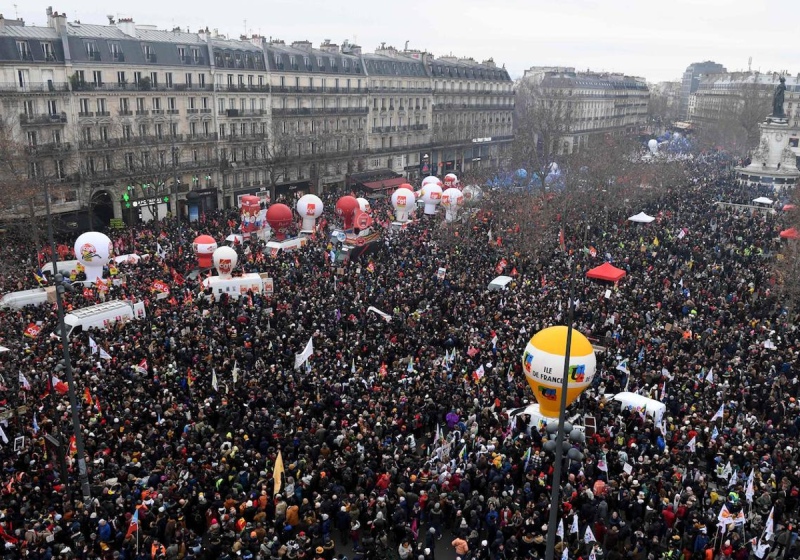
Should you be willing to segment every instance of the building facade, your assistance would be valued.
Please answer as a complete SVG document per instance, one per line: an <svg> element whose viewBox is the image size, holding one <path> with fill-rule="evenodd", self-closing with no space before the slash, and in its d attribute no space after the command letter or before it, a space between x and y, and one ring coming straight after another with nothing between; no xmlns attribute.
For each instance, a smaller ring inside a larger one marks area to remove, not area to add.
<svg viewBox="0 0 800 560"><path fill-rule="evenodd" d="M243 194L255 194L267 199L305 192L321 192L369 182L375 189L418 177L422 173L468 169L483 165L495 165L510 143L513 96L509 74L489 61L435 59L431 54L384 48L366 54L356 45L325 42L315 49L307 40L288 44L256 36L231 40L212 32L165 31L124 19L103 25L68 22L66 16L48 9L48 27L24 26L24 22L0 19L0 102L6 122L5 131L26 147L25 168L29 176L58 185L51 197L54 212L76 216L70 221L85 228L88 215L106 224L113 217L128 221L145 220L172 212L195 219L207 211L236 205Z"/></svg>
<svg viewBox="0 0 800 560"><path fill-rule="evenodd" d="M648 105L650 94L646 81L642 78L610 73L576 72L572 67L533 67L526 71L523 79L531 80L538 85L537 92L561 100L567 100L570 110L568 120L569 134L564 135L555 149L558 153L571 153L588 145L592 136L601 135L624 135L637 134L645 130L648 123Z"/></svg>
<svg viewBox="0 0 800 560"><path fill-rule="evenodd" d="M689 65L682 75L681 84L679 112L679 119L684 121L689 118L690 110L690 97L697 89L701 78L711 74L727 72L726 68L720 64L712 61L706 61Z"/></svg>

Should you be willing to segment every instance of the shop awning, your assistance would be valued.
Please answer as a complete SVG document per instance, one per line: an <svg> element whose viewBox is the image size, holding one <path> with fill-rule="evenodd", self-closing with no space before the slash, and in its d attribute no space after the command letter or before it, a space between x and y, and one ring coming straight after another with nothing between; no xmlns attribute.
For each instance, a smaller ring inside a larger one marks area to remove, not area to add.
<svg viewBox="0 0 800 560"><path fill-rule="evenodd" d="M396 188L401 184L405 183L406 179L402 177L397 177L378 181L366 182L362 183L363 187L374 191L378 191Z"/></svg>
<svg viewBox="0 0 800 560"><path fill-rule="evenodd" d="M588 271L586 275L589 278L615 282L620 280L626 275L626 271L617 268L607 262Z"/></svg>

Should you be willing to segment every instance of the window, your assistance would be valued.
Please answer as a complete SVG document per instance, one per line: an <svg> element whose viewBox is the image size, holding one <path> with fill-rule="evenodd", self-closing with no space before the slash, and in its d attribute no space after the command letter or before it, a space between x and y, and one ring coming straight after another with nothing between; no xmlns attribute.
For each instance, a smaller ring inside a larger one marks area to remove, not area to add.
<svg viewBox="0 0 800 560"><path fill-rule="evenodd" d="M47 101L48 113L50 115L57 115L58 113L58 107L57 100L49 100Z"/></svg>
<svg viewBox="0 0 800 560"><path fill-rule="evenodd" d="M138 136L143 138L148 136L148 128L146 124L139 124L138 129Z"/></svg>
<svg viewBox="0 0 800 560"><path fill-rule="evenodd" d="M136 110L140 112L146 110L145 107L145 98L141 97L137 97L139 98L136 98Z"/></svg>
<svg viewBox="0 0 800 560"><path fill-rule="evenodd" d="M109 133L108 128L107 126L103 126L99 128L99 136L100 140L105 141L109 140Z"/></svg>
<svg viewBox="0 0 800 560"><path fill-rule="evenodd" d="M169 97L167 101L168 101L168 103L167 108L172 111L174 111L177 109L176 98L172 97Z"/></svg>
<svg viewBox="0 0 800 560"><path fill-rule="evenodd" d="M161 101L161 98L155 97L153 99L152 97L152 102L153 110L155 111L159 111L162 109L160 101Z"/></svg>
<svg viewBox="0 0 800 560"><path fill-rule="evenodd" d="M126 75L124 71L118 71L117 74L117 79L118 85L124 85L127 83L126 79Z"/></svg>
<svg viewBox="0 0 800 560"><path fill-rule="evenodd" d="M198 83L200 87L205 87L206 83L206 77L204 73L200 73L198 76Z"/></svg>
<svg viewBox="0 0 800 560"><path fill-rule="evenodd" d="M80 110L80 114L84 115L88 115L90 112L90 103L88 98L81 98L79 101Z"/></svg>
<svg viewBox="0 0 800 560"><path fill-rule="evenodd" d="M62 141L61 131L57 130L53 130L55 131L52 131L52 140L53 144L57 145L61 145Z"/></svg>
<svg viewBox="0 0 800 560"><path fill-rule="evenodd" d="M40 168L38 162L32 161L34 162L29 162L28 167L28 177L31 179L37 178L40 174Z"/></svg>
<svg viewBox="0 0 800 560"><path fill-rule="evenodd" d="M200 54L200 50L197 48L192 48L192 57L195 63L199 62L201 58Z"/></svg>
<svg viewBox="0 0 800 560"><path fill-rule="evenodd" d="M173 76L172 72L166 72L165 75L165 84L167 88L172 88L173 86Z"/></svg>
<svg viewBox="0 0 800 560"><path fill-rule="evenodd" d="M58 179L64 179L66 175L65 168L65 164L63 160L56 160L55 163L55 167L56 175Z"/></svg>
<svg viewBox="0 0 800 560"><path fill-rule="evenodd" d="M142 79L142 73L138 71L134 72L134 84L138 86L141 83Z"/></svg>
<svg viewBox="0 0 800 560"><path fill-rule="evenodd" d="M186 48L182 46L178 46L177 49L179 57L183 62L187 61L186 52Z"/></svg>
<svg viewBox="0 0 800 560"><path fill-rule="evenodd" d="M34 101L30 100L25 100L23 103L24 112L26 116L31 117L35 116L35 108Z"/></svg>
<svg viewBox="0 0 800 560"><path fill-rule="evenodd" d="M189 97L188 100L188 108L192 110L196 110L196 98L194 97Z"/></svg>
<svg viewBox="0 0 800 560"><path fill-rule="evenodd" d="M144 45L143 49L144 49L145 60L148 62L156 62L156 57L151 45Z"/></svg>
<svg viewBox="0 0 800 560"><path fill-rule="evenodd" d="M192 74L190 73L186 73L185 76L185 83L187 87L187 88L191 88L192 84Z"/></svg>
<svg viewBox="0 0 800 560"><path fill-rule="evenodd" d="M46 42L41 42L42 52L44 57L46 61L54 61L55 57L52 43Z"/></svg>
<svg viewBox="0 0 800 560"><path fill-rule="evenodd" d="M160 122L155 125L155 134L157 138L162 139L163 137L163 126Z"/></svg>
<svg viewBox="0 0 800 560"><path fill-rule="evenodd" d="M35 131L28 131L27 134L27 138L28 146L32 147L36 147L38 145L37 138L37 132Z"/></svg>
<svg viewBox="0 0 800 560"><path fill-rule="evenodd" d="M93 70L93 84L96 86L101 86L103 85L102 76L102 71L95 70L94 72Z"/></svg>
<svg viewBox="0 0 800 560"><path fill-rule="evenodd" d="M133 171L135 167L134 164L134 155L132 152L128 152L126 153L125 154L125 164L127 171Z"/></svg>
<svg viewBox="0 0 800 560"><path fill-rule="evenodd" d="M224 124L220 124L219 127L219 135L221 139L224 139L226 136L226 125Z"/></svg>
<svg viewBox="0 0 800 560"><path fill-rule="evenodd" d="M170 136L175 137L177 136L178 132L178 123L170 123Z"/></svg>
<svg viewBox="0 0 800 560"><path fill-rule="evenodd" d="M89 127L84 127L81 132L81 136L83 141L89 145L92 141L92 129Z"/></svg>
<svg viewBox="0 0 800 560"><path fill-rule="evenodd" d="M126 140L130 140L132 137L132 130L131 126L126 124L122 126L122 137Z"/></svg>
<svg viewBox="0 0 800 560"><path fill-rule="evenodd" d="M124 61L124 58L120 44L121 43L115 42L109 42L109 48L112 54L112 58L116 61Z"/></svg>
<svg viewBox="0 0 800 560"><path fill-rule="evenodd" d="M99 116L108 114L107 113L106 100L105 98L99 98L96 100L96 104L97 112Z"/></svg>
<svg viewBox="0 0 800 560"><path fill-rule="evenodd" d="M100 55L97 46L96 42L92 40L88 40L84 42L85 48L86 53L89 60L98 61L100 60Z"/></svg>
<svg viewBox="0 0 800 560"><path fill-rule="evenodd" d="M225 100L221 98L219 99L218 100L218 112L221 114L225 112Z"/></svg>
<svg viewBox="0 0 800 560"><path fill-rule="evenodd" d="M156 72L151 72L150 75L150 79L151 87L155 88L158 84L158 73Z"/></svg>

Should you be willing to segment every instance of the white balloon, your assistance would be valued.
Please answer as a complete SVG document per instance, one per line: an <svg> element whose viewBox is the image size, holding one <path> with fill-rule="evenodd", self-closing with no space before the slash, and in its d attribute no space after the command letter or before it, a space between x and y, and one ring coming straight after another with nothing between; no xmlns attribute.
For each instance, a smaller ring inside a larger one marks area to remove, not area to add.
<svg viewBox="0 0 800 560"><path fill-rule="evenodd" d="M408 222L410 212L414 209L416 202L415 193L406 188L398 188L392 195L391 199L392 205L395 210L396 222Z"/></svg>
<svg viewBox="0 0 800 560"><path fill-rule="evenodd" d="M648 142L648 147L651 153L654 154L658 153L658 141L655 139L650 139Z"/></svg>
<svg viewBox="0 0 800 560"><path fill-rule="evenodd" d="M74 251L77 259L84 267L87 280L94 282L98 279L102 279L103 273L103 269L110 261L113 256L113 246L109 237L102 233L93 231L84 233L77 238L74 245Z"/></svg>
<svg viewBox="0 0 800 560"><path fill-rule="evenodd" d="M360 211L363 212L370 213L371 211L371 207L370 203L367 199L359 197L357 200L359 204Z"/></svg>
<svg viewBox="0 0 800 560"><path fill-rule="evenodd" d="M437 184L441 187L442 186L442 182L438 177L434 176L429 176L422 180L421 186L425 186L429 183L433 183Z"/></svg>
<svg viewBox="0 0 800 560"><path fill-rule="evenodd" d="M435 183L428 183L422 187L421 192L422 190L421 199L425 204L424 213L427 215L435 215L436 211L436 208L441 201L442 193L442 189L440 185Z"/></svg>
<svg viewBox="0 0 800 560"><path fill-rule="evenodd" d="M458 188L452 187L447 189L442 193L441 206L446 209L445 217L446 221L451 222L457 220L458 211L464 204L465 200L464 195Z"/></svg>
<svg viewBox="0 0 800 560"><path fill-rule="evenodd" d="M228 246L222 246L215 249L212 256L213 264L218 273L221 278L231 278L231 274L238 262L238 255L234 249Z"/></svg>
<svg viewBox="0 0 800 560"><path fill-rule="evenodd" d="M323 213L323 204L320 198L312 194L306 194L297 201L296 209L302 220L302 230L309 231L314 231L316 219Z"/></svg>

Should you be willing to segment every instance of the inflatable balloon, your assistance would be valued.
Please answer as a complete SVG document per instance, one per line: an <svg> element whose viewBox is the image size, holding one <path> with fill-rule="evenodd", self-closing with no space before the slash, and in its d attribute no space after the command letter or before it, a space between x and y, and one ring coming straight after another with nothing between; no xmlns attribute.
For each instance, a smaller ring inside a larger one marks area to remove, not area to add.
<svg viewBox="0 0 800 560"><path fill-rule="evenodd" d="M650 151L654 155L658 153L658 141L655 139L650 139L648 142L648 147Z"/></svg>
<svg viewBox="0 0 800 560"><path fill-rule="evenodd" d="M429 176L422 180L421 186L425 187L424 186L430 183L434 183L439 185L440 187L442 186L442 182L441 181L438 177L434 176Z"/></svg>
<svg viewBox="0 0 800 560"><path fill-rule="evenodd" d="M453 187L457 184L458 180L457 176L456 175L452 173L448 173L444 178L443 186L446 188Z"/></svg>
<svg viewBox="0 0 800 560"><path fill-rule="evenodd" d="M462 190L464 197L465 203L470 203L475 202L481 199L482 195L482 190L479 186L475 185L468 185Z"/></svg>
<svg viewBox="0 0 800 560"><path fill-rule="evenodd" d="M356 213L360 209L358 201L355 197L347 195L340 198L337 202L335 208L335 213L343 219L343 230L348 231L353 229L354 218Z"/></svg>
<svg viewBox="0 0 800 560"><path fill-rule="evenodd" d="M305 231L314 231L316 220L323 212L323 203L318 197L312 194L306 194L297 201L296 209L302 220L301 229Z"/></svg>
<svg viewBox="0 0 800 560"><path fill-rule="evenodd" d="M212 257L214 252L217 248L217 244L214 238L208 235L200 235L193 240L193 250L198 260L198 263L201 268L210 268L212 265Z"/></svg>
<svg viewBox="0 0 800 560"><path fill-rule="evenodd" d="M368 200L364 198L357 198L357 200L359 204L360 211L363 212L369 213L371 212L371 208L370 204Z"/></svg>
<svg viewBox="0 0 800 560"><path fill-rule="evenodd" d="M84 267L87 280L94 282L98 279L102 279L104 267L108 264L113 257L113 246L109 237L102 233L93 231L84 233L77 238L74 245L74 251L76 258Z"/></svg>
<svg viewBox="0 0 800 560"><path fill-rule="evenodd" d="M370 215L365 212L357 211L354 220L354 232L359 233L373 225L373 221Z"/></svg>
<svg viewBox="0 0 800 560"><path fill-rule="evenodd" d="M403 223L408 221L410 212L415 208L415 195L409 188L405 188L402 186L392 194L391 201L392 205L395 210L396 221Z"/></svg>
<svg viewBox="0 0 800 560"><path fill-rule="evenodd" d="M567 326L555 326L540 331L530 339L523 354L522 363L526 378L536 400L539 404L541 415L556 419L559 415L566 348ZM596 360L593 348L587 338L573 328L571 344L566 405L568 406L591 384L596 368Z"/></svg>
<svg viewBox="0 0 800 560"><path fill-rule="evenodd" d="M458 210L464 205L464 195L459 189L452 187L445 190L442 194L441 205L446 211L445 217L446 221L451 222L457 220Z"/></svg>
<svg viewBox="0 0 800 560"><path fill-rule="evenodd" d="M270 226L275 232L275 238L279 241L284 240L289 229L293 222L293 215L291 209L285 204L277 203L272 205L267 209L266 218Z"/></svg>
<svg viewBox="0 0 800 560"><path fill-rule="evenodd" d="M232 271L236 266L238 262L238 256L235 250L228 246L223 246L217 248L213 253L212 258L214 266L221 278L231 278Z"/></svg>
<svg viewBox="0 0 800 560"><path fill-rule="evenodd" d="M245 238L258 231L264 227L264 224L260 222L261 216L261 200L256 196L246 195L241 197L240 203L241 221L241 232Z"/></svg>
<svg viewBox="0 0 800 560"><path fill-rule="evenodd" d="M439 184L431 182L422 187L420 199L425 203L424 212L427 215L435 215L438 205L441 201L442 193L442 189Z"/></svg>
<svg viewBox="0 0 800 560"><path fill-rule="evenodd" d="M528 172L523 168L521 168L516 171L516 175L517 179L522 180L526 179L528 176Z"/></svg>

